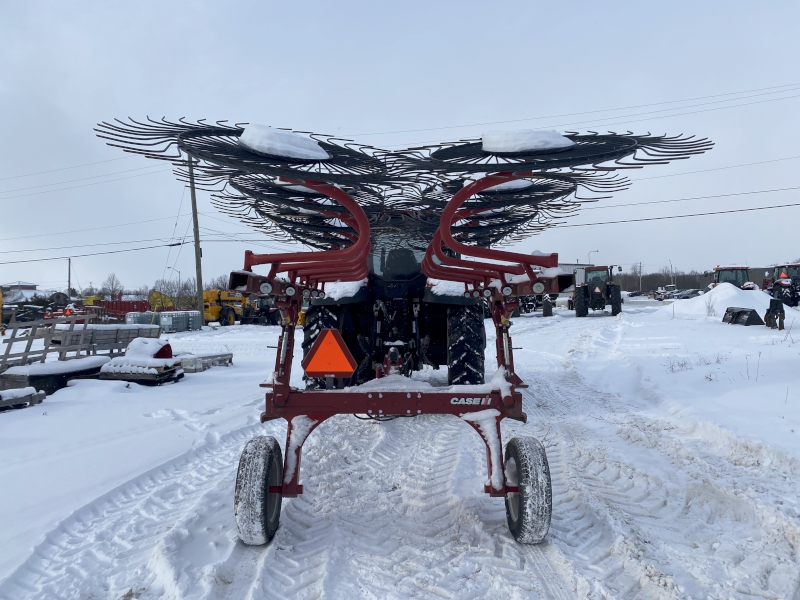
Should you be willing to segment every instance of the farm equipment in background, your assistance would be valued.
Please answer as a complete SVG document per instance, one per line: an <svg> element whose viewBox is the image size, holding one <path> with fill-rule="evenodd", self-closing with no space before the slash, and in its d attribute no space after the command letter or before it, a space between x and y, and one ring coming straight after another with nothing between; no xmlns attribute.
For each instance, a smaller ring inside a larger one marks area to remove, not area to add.
<svg viewBox="0 0 800 600"><path fill-rule="evenodd" d="M585 282L575 286L575 290L568 307L575 310L577 317L586 317L590 310L604 310L607 305L611 304L611 313L613 317L621 312L622 302L621 292L619 284L613 281L613 265L611 266L594 266L585 268ZM618 266L618 271L622 272L622 267Z"/></svg>
<svg viewBox="0 0 800 600"><path fill-rule="evenodd" d="M243 304L242 315L240 320L242 324L275 325L279 324L280 318L280 312L275 306L272 297L265 295L261 295L253 294L243 300Z"/></svg>
<svg viewBox="0 0 800 600"><path fill-rule="evenodd" d="M781 300L785 304L789 306L796 307L800 299L800 264L787 264L774 267L772 275L767 270L761 289L770 294L773 298Z"/></svg>
<svg viewBox="0 0 800 600"><path fill-rule="evenodd" d="M712 283L708 286L712 288L722 283L729 283L743 290L753 291L759 289L758 285L750 280L749 268L745 266L718 266L711 271L705 271L703 275L713 277Z"/></svg>
<svg viewBox="0 0 800 600"><path fill-rule="evenodd" d="M285 447L271 436L258 436L247 442L239 460L233 508L240 540L253 546L268 543L278 529L282 500L303 494L300 476L302 447L311 433L333 415L350 414L371 422L442 414L458 417L480 434L487 453L487 479L482 491L505 501L507 522L512 536L520 543L539 543L551 526L552 492L545 448L534 437L513 437L503 451L501 421L506 418L527 422L519 389L526 387L515 369L510 319L522 296L560 293L572 285L574 276L533 271L558 267L557 254L521 254L491 249L503 240L518 239L551 226L559 215L572 215L584 192L600 195L627 188L628 181L609 171L693 156L711 148L709 140L682 137L580 134L528 131L485 135L480 139L388 152L344 140L259 126L163 120L102 122L98 127L99 136L128 151L177 164L180 177L214 191L216 204L240 219L255 215L254 225L279 239L292 238L315 251L265 255L246 251L243 270L231 272L229 287L233 292L270 296L282 317L274 370L262 385L267 391L261 421L283 418L288 422ZM302 344L305 390L290 385L297 322L304 302L309 301ZM496 335L497 370L485 383L483 302L489 306ZM447 367L447 386L412 380L413 374L427 367ZM265 274L253 272L258 265L269 265Z"/></svg>
<svg viewBox="0 0 800 600"><path fill-rule="evenodd" d="M233 326L237 320L241 320L244 312L244 307L247 301L240 292L214 289L203 291L204 309L203 319L205 324L212 322L219 322L221 326Z"/></svg>

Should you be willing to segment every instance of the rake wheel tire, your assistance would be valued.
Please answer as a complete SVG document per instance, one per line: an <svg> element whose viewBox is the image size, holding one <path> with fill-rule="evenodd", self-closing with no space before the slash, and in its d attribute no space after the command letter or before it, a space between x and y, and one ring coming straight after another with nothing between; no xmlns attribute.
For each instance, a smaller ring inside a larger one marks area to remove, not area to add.
<svg viewBox="0 0 800 600"><path fill-rule="evenodd" d="M518 492L507 492L505 500L507 519L510 532L517 542L527 544L537 544L544 540L549 530L552 511L552 492L549 468L545 450L539 440L533 437L514 437L506 445L504 465L506 479L508 487L518 487Z"/></svg>
<svg viewBox="0 0 800 600"><path fill-rule="evenodd" d="M268 487L281 485L283 473L283 464L281 448L277 441L272 436L259 436L248 441L242 452L239 463L236 480L234 504L235 519L239 538L247 545L264 545L272 539L279 525L282 497L281 493L269 493Z"/></svg>
<svg viewBox="0 0 800 600"><path fill-rule="evenodd" d="M479 385L484 383L485 353L486 342L482 303L471 306L450 306L447 311L447 336L448 348L447 353L448 375L448 384L453 385Z"/></svg>

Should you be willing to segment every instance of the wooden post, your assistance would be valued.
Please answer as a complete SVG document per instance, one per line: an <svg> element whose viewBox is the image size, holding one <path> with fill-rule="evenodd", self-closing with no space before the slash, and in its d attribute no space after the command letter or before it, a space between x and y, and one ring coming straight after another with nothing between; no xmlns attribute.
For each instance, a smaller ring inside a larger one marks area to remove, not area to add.
<svg viewBox="0 0 800 600"><path fill-rule="evenodd" d="M202 271L201 265L202 251L200 246L198 217L192 157L188 155L188 163L191 203L192 207L194 240L196 271L197 299L198 309L202 317L204 309L203 294Z"/></svg>

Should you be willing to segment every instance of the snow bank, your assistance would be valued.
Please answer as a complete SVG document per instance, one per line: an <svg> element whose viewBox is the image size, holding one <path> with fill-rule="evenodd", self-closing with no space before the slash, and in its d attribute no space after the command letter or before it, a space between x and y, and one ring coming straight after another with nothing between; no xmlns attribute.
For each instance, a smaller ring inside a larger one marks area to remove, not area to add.
<svg viewBox="0 0 800 600"><path fill-rule="evenodd" d="M111 360L108 356L93 356L83 358L43 363L36 363L28 365L11 367L4 372L4 374L11 375L24 375L29 376L52 375L66 374L89 369L101 367Z"/></svg>
<svg viewBox="0 0 800 600"><path fill-rule="evenodd" d="M553 130L519 130L517 131L496 131L484 133L482 137L482 149L487 152L500 153L519 152L537 150L562 149L575 145L572 141Z"/></svg>
<svg viewBox="0 0 800 600"><path fill-rule="evenodd" d="M358 293L361 288L367 283L368 279L367 278L357 281L338 281L334 283L327 283L325 286L325 290L326 298L334 300L339 300L347 297L351 297Z"/></svg>
<svg viewBox="0 0 800 600"><path fill-rule="evenodd" d="M315 140L295 133L261 125L252 124L246 126L244 131L239 138L239 144L247 149L259 154L274 156L307 160L328 160L330 156Z"/></svg>
<svg viewBox="0 0 800 600"><path fill-rule="evenodd" d="M722 283L700 296L685 300L678 300L656 311L657 314L684 319L700 319L708 317L722 317L727 307L751 308L756 310L762 318L769 307L770 296L758 290L742 290L729 283ZM789 307L785 307L788 321L793 317L800 317L800 311ZM709 307L712 303L713 314L709 314Z"/></svg>

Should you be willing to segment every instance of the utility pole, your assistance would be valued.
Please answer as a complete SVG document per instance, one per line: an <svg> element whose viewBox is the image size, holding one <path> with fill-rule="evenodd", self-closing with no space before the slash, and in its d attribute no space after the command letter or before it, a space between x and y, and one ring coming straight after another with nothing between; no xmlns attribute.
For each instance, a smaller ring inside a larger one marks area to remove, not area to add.
<svg viewBox="0 0 800 600"><path fill-rule="evenodd" d="M192 157L187 154L188 160L189 179L193 221L194 245L195 253L197 294L197 303L198 309L202 319L204 311L202 274L201 260L202 256L202 251L200 246L198 217Z"/></svg>
<svg viewBox="0 0 800 600"><path fill-rule="evenodd" d="M71 257L69 257L68 260L68 283L67 292L68 300L68 304L70 303L72 299L71 294Z"/></svg>
<svg viewBox="0 0 800 600"><path fill-rule="evenodd" d="M642 264L640 261L639 268L639 278L640 288L639 290L641 293L642 289Z"/></svg>

